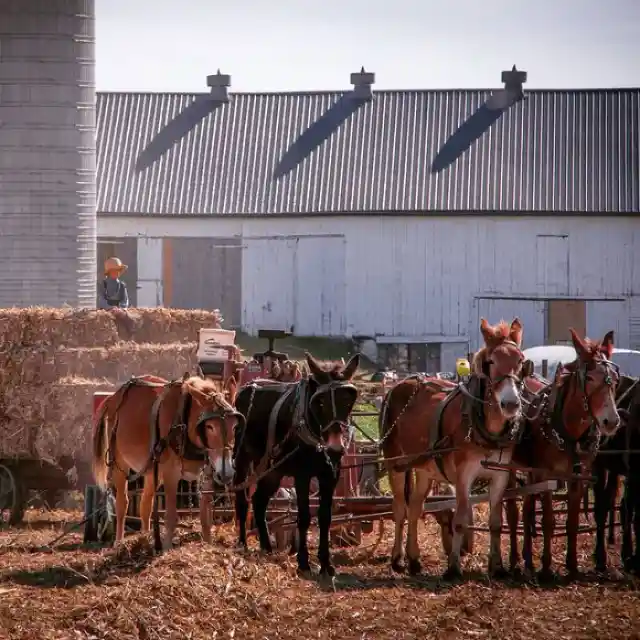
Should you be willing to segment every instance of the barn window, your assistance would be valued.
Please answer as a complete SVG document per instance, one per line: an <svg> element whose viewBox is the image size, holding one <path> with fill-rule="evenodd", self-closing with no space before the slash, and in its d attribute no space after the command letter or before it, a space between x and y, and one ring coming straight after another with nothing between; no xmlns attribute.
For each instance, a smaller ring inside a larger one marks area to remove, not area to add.
<svg viewBox="0 0 640 640"><path fill-rule="evenodd" d="M378 365L384 367L414 373L422 372L432 374L438 372L440 368L440 343L408 343L388 344L382 343L378 345Z"/></svg>

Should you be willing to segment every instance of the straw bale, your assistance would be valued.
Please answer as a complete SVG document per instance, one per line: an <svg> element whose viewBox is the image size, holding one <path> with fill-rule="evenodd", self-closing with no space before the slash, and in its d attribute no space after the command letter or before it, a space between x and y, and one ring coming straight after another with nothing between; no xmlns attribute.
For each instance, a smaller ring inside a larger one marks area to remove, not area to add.
<svg viewBox="0 0 640 640"><path fill-rule="evenodd" d="M197 341L199 328L221 328L222 318L219 311L189 310L158 308L151 309L136 309L131 312L135 319L135 329L131 338L139 343L153 343L193 342Z"/></svg>
<svg viewBox="0 0 640 640"><path fill-rule="evenodd" d="M23 362L19 379L29 384L40 382L49 383L66 376L100 379L107 379L115 383L139 375L150 373L169 379L179 377L186 372L195 372L197 363L196 359L197 343L149 344L139 344L132 341L107 347L83 347L50 351L33 351L27 354ZM6 378L6 384L10 384L9 373L0 371L0 381Z"/></svg>
<svg viewBox="0 0 640 640"><path fill-rule="evenodd" d="M19 353L26 348L44 348L48 349L105 346L113 345L118 342L131 340L140 343L192 342L197 340L198 329L205 327L219 328L222 319L219 311L187 310L156 308L132 309L121 317L107 311L33 307L21 309L0 309L0 345L3 359L12 358L15 352Z"/></svg>
<svg viewBox="0 0 640 640"><path fill-rule="evenodd" d="M45 346L50 347L66 347L89 346L98 343L104 345L115 344L119 339L117 329L112 314L104 311L32 307L23 308L0 309L0 345L3 349Z"/></svg>
<svg viewBox="0 0 640 640"><path fill-rule="evenodd" d="M49 385L26 385L14 387L1 396L0 417L0 453L4 456L28 456L54 461L64 455L84 460L89 460L93 407L93 394L97 391L109 391L114 388L107 381L81 378L63 378L56 383Z"/></svg>

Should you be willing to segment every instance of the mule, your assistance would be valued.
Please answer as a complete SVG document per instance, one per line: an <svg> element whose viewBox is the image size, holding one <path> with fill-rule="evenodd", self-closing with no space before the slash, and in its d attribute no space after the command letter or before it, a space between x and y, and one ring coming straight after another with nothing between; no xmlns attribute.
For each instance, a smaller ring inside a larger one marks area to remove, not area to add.
<svg viewBox="0 0 640 640"><path fill-rule="evenodd" d="M570 328L571 339L577 354L576 361L557 368L554 380L550 383L538 376L529 376L524 380L530 402L525 414L526 424L523 438L514 451L513 460L517 465L535 469L528 474L529 482L538 483L560 475L567 477L578 472L583 476L590 472L601 436L613 436L619 427L620 419L616 406L615 395L619 377L615 364L611 362L614 334L610 332L599 342L581 338ZM578 573L577 542L581 501L584 490L584 479L571 479L568 483L568 493L566 530L567 534L566 567L570 575ZM551 542L555 528L555 518L551 491L541 495L542 511L543 548L541 578L548 579L553 576L552 568ZM523 498L523 554L526 570L533 573L532 533L535 516L535 494ZM511 545L511 569L518 571L520 559L517 549L518 508L514 501L508 501L506 506Z"/></svg>
<svg viewBox="0 0 640 640"><path fill-rule="evenodd" d="M492 327L483 317L480 327L485 346L475 354L469 382L456 384L449 381L418 376L400 382L386 394L379 422L381 443L393 494L393 514L395 525L395 538L391 561L393 570L402 571L402 541L405 517L409 520L406 547L409 573L414 574L421 572L417 534L418 521L422 514L424 499L432 481L443 482L455 487L456 507L453 519L453 535L445 577L450 578L461 575L460 557L463 538L468 538L472 510L469 498L473 483L479 476L490 480L490 518L491 544L489 558L489 572L494 575L504 573L500 542L502 509L501 500L509 478L509 472L482 467L484 459L509 463L519 432L522 407L520 392L522 377L531 371L531 361L526 364L521 348L523 328L517 317L510 325L503 321ZM428 453L437 448L456 449L434 457ZM410 461L399 465L395 459L404 457Z"/></svg>
<svg viewBox="0 0 640 640"><path fill-rule="evenodd" d="M148 375L130 379L102 404L95 423L93 438L93 471L97 484L103 489L112 484L116 493L116 544L123 539L126 515L128 507L128 483L130 470L136 472L138 477L144 477L144 486L140 504L141 529L144 533L149 531L154 494L163 484L166 503L164 549L171 547L177 519L176 502L178 484L181 478L190 481L196 480L204 466L209 464L215 479L224 484L231 482L233 471L231 455L235 426L244 419L224 397L216 383L202 378L185 376L179 380L171 381ZM203 539L210 542L210 496L203 496L200 506ZM228 384L232 391L235 381Z"/></svg>
<svg viewBox="0 0 640 640"><path fill-rule="evenodd" d="M594 558L597 570L605 571L607 567L607 553L605 539L607 515L610 516L609 530L610 538L613 538L613 510L618 490L618 477L625 477L624 493L620 511L623 534L622 539L621 558L626 569L636 571L640 570L640 452L640 412L640 384L637 378L622 375L617 389L616 402L622 421L622 425L613 437L604 438L593 464L593 470L596 480L594 487L594 513L596 525L596 540ZM632 520L635 537L635 552L633 552L631 528Z"/></svg>
<svg viewBox="0 0 640 640"><path fill-rule="evenodd" d="M345 450L345 436L352 431L348 425L349 417L357 398L357 389L351 382L359 364L359 354L354 355L346 365L324 366L307 353L306 358L310 377L287 383L270 380L257 380L239 389L235 408L245 416L245 423L238 428L235 440L234 456L236 495L236 517L239 527L239 546L247 547L246 521L248 512L248 498L244 488L255 481L255 490L252 497L253 517L258 532L260 547L265 553L273 551L266 520L268 502L278 489L284 476L294 476L298 515L298 539L297 564L302 575L310 572L307 532L311 522L310 503L310 484L313 477L317 478L319 493L318 521L319 533L318 557L321 577L331 577L336 574L330 558L329 541L333 495L340 474L341 460Z"/></svg>

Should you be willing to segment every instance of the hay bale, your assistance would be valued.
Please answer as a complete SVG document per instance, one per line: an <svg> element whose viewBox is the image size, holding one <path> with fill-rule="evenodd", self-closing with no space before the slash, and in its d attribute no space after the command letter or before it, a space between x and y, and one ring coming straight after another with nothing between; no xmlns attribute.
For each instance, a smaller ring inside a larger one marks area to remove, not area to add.
<svg viewBox="0 0 640 640"><path fill-rule="evenodd" d="M112 382L124 381L130 377L150 373L169 379L180 377L186 371L195 373L197 362L196 357L197 343L149 344L139 344L132 342L127 342L108 347L62 349L52 352L33 351L25 356L21 372L21 380L26 384L51 383L62 377L75 377L99 379L107 379ZM0 385L7 376L0 370ZM11 383L6 379L5 384Z"/></svg>
<svg viewBox="0 0 640 640"><path fill-rule="evenodd" d="M116 324L111 313L104 311L63 309L38 307L22 308L0 309L0 342L6 354L7 350L44 346L48 348L90 346L97 344L104 346L117 343L119 339Z"/></svg>
<svg viewBox="0 0 640 640"><path fill-rule="evenodd" d="M135 327L131 335L131 340L140 343L149 343L153 344L197 341L199 328L221 328L222 317L219 311L189 310L158 308L141 308L132 310L131 314L135 321Z"/></svg>
<svg viewBox="0 0 640 640"><path fill-rule="evenodd" d="M70 456L82 460L90 460L93 409L93 394L97 391L112 391L114 387L104 380L77 378L63 378L57 383L45 387L28 385L12 389L11 393L3 393L0 411L0 440L2 444L2 455L7 457L27 456L52 461L58 460L63 456Z"/></svg>

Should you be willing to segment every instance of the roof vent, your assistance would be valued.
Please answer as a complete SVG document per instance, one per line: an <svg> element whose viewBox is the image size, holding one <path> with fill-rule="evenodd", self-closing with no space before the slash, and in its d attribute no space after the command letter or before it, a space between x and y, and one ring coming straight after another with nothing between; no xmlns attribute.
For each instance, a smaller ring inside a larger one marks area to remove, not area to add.
<svg viewBox="0 0 640 640"><path fill-rule="evenodd" d="M220 69L218 69L216 74L207 76L207 86L210 87L210 96L212 100L219 102L229 102L228 89L231 82L231 77L227 74L221 74Z"/></svg>
<svg viewBox="0 0 640 640"><path fill-rule="evenodd" d="M375 82L375 74L371 72L366 72L363 66L360 72L352 73L350 77L351 84L354 86L353 92L356 97L366 99L372 99L372 91L371 87Z"/></svg>
<svg viewBox="0 0 640 640"><path fill-rule="evenodd" d="M503 71L501 75L501 79L505 86L505 90L510 93L516 94L519 98L523 97L523 85L527 80L527 71L517 71L515 63L510 71Z"/></svg>

